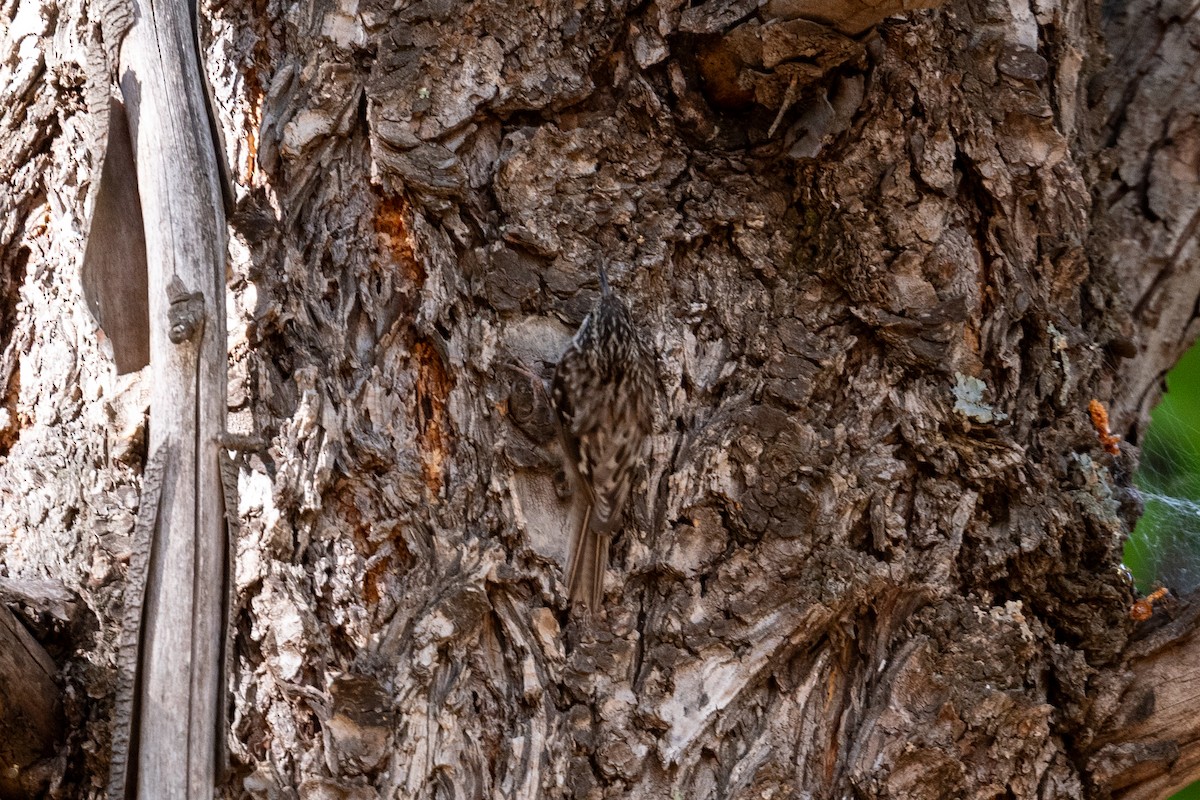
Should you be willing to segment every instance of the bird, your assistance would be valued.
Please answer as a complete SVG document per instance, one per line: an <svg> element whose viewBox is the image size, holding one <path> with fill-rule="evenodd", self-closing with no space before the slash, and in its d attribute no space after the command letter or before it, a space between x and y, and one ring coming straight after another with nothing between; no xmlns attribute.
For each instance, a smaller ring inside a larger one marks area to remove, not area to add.
<svg viewBox="0 0 1200 800"><path fill-rule="evenodd" d="M599 610L602 603L610 540L618 528L638 468L643 461L646 443L652 428L652 405L656 386L655 353L635 323L627 305L610 287L604 264L599 265L601 294L557 363L552 378L551 399L557 416L564 463L577 491L582 491L586 504L580 525L572 537L567 570L568 597L573 605L583 604L591 615Z"/></svg>

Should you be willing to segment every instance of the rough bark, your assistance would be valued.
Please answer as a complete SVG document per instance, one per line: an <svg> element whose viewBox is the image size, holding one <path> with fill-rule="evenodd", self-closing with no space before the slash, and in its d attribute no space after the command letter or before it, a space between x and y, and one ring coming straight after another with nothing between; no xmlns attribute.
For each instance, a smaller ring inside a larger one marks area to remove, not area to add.
<svg viewBox="0 0 1200 800"><path fill-rule="evenodd" d="M1137 449L1106 454L1086 414L1093 397L1108 404L1116 432L1136 434L1167 370L1190 340L1196 301L1198 14L1189 7L1136 1L1124 8L963 0L866 29L847 6L817 11L782 2L477 3L223 4L211 6L206 59L238 184L231 272L230 427L270 443L242 458L233 749L244 767L226 788L262 797L997 797L1152 796L1197 777L1197 738L1186 715L1171 715L1193 647L1194 617L1134 625L1119 549L1138 512L1129 485ZM0 143L0 330L0 408L0 527L7 570L61 579L100 620L64 673L89 698L68 784L88 790L103 773L121 554L132 525L146 386L116 378L77 299L86 187L100 175L82 139L82 26L65 1L40 22L27 1L0 7L14 23L0 75L10 88ZM568 522L542 380L595 295L599 258L659 349L662 392L643 488L611 550L606 614L587 635L567 615L562 574Z"/></svg>

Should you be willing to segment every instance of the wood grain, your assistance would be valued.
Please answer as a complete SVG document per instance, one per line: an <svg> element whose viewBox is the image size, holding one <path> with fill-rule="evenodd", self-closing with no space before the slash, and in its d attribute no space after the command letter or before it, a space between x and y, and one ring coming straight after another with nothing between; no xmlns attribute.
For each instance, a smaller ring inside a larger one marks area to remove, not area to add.
<svg viewBox="0 0 1200 800"><path fill-rule="evenodd" d="M171 442L171 459L166 466L143 617L136 779L130 788L143 797L210 798L215 784L220 714L227 546L217 442L224 429L226 407L225 224L217 158L206 112L205 91L195 48L191 6L182 2L147 0L135 3L136 21L121 46L120 82L130 121L146 234L150 326L150 453Z"/></svg>

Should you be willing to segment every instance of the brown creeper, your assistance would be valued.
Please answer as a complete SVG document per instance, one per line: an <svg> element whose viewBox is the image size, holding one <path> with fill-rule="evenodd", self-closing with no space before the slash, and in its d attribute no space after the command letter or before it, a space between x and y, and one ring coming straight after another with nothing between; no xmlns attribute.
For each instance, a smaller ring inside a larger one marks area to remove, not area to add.
<svg viewBox="0 0 1200 800"><path fill-rule="evenodd" d="M571 602L582 602L595 612L602 601L610 538L619 524L652 422L652 402L656 384L653 352L635 326L627 306L610 289L603 266L600 270L601 295L556 365L552 386L552 400L559 419L564 458L575 484L585 492L587 504L580 527L573 538L568 565L568 585Z"/></svg>

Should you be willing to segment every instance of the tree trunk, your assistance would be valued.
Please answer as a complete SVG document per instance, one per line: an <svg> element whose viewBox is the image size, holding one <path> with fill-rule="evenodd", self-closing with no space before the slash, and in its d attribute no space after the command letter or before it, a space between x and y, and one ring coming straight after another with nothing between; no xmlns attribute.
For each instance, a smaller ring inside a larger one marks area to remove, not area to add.
<svg viewBox="0 0 1200 800"><path fill-rule="evenodd" d="M211 4L203 52L240 199L231 221L229 428L266 444L241 456L232 750L240 766L222 787L229 796L318 798L529 797L1160 797L1200 775L1200 728L1185 689L1195 674L1196 613L1184 601L1142 623L1129 617L1135 593L1120 568L1121 547L1140 510L1131 483L1139 439L1166 372L1194 337L1200 270L1200 16L1191 6L1133 0L1124 7L959 1L930 10L768 2L476 3ZM119 379L79 295L88 188L101 174L84 141L83 67L89 32L80 0L24 0L0 8L10 32L0 53L0 182L0 546L9 575L53 577L82 598L64 680L79 702L62 796L92 796L107 770L114 650L155 368ZM612 543L603 611L587 625L568 609L563 578L571 517L544 380L597 294L601 261L660 357L655 431L624 526ZM1099 399L1122 443L1102 440L1088 412Z"/></svg>

